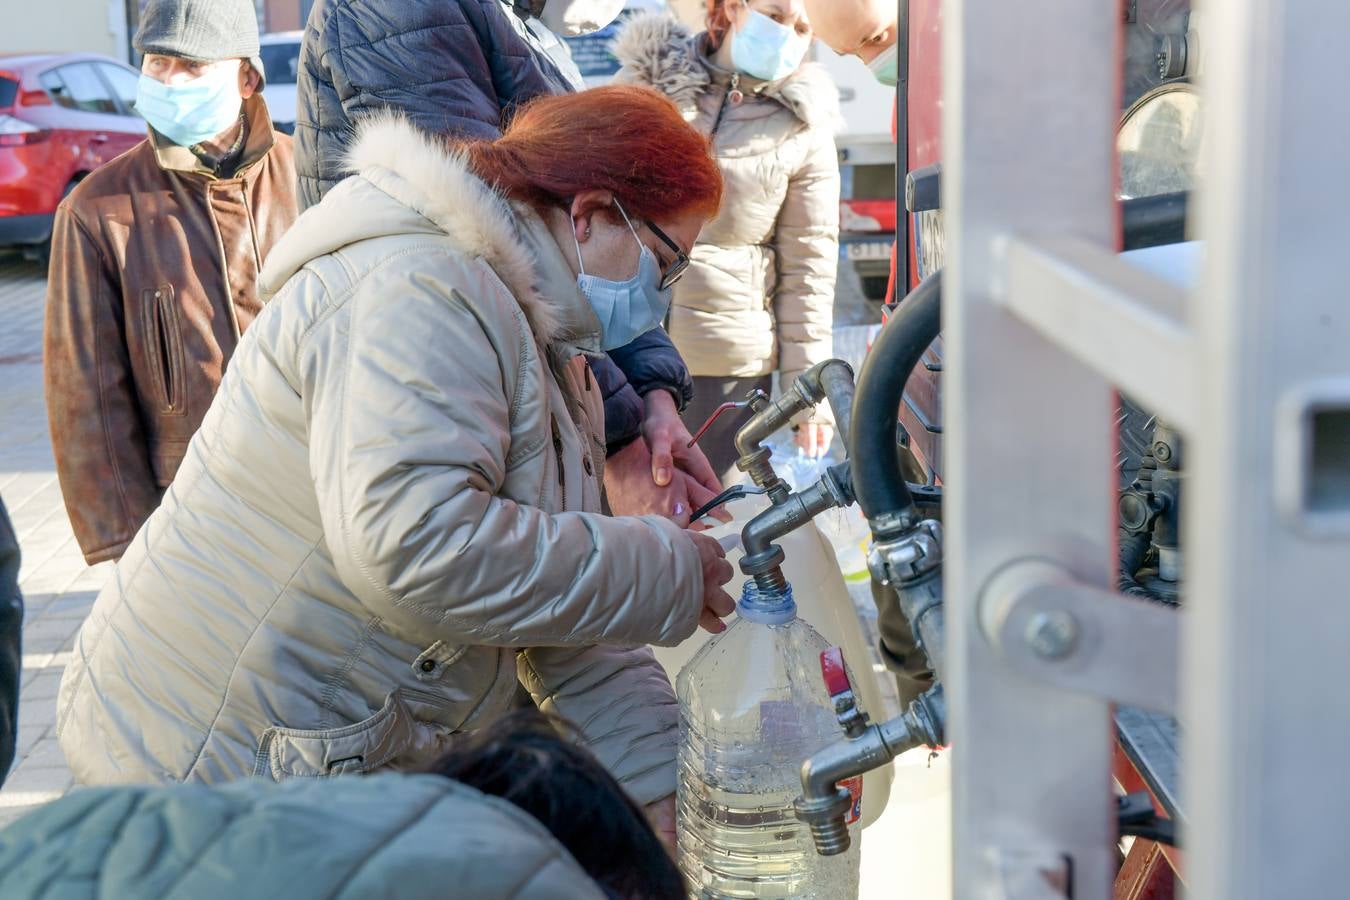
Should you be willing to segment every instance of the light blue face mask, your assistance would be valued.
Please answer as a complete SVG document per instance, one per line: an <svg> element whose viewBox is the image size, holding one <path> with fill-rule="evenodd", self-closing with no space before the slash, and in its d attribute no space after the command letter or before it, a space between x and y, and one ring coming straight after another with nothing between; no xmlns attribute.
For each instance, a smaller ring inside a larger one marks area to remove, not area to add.
<svg viewBox="0 0 1350 900"><path fill-rule="evenodd" d="M898 41L876 56L867 66L879 83L892 87L898 85L898 70L899 46Z"/></svg>
<svg viewBox="0 0 1350 900"><path fill-rule="evenodd" d="M135 108L151 127L175 144L188 147L215 137L231 127L240 117L242 100L238 88L238 70L229 66L221 66L189 82L170 86L143 74L139 80Z"/></svg>
<svg viewBox="0 0 1350 900"><path fill-rule="evenodd" d="M640 247L639 265L634 276L624 281L613 281L585 273L580 245L573 230L581 273L578 277L578 285L590 303L601 324L601 349L607 351L622 347L661 324L670 306L671 290L660 291L661 274L660 265L653 251L642 243L626 213L616 199L615 204Z"/></svg>
<svg viewBox="0 0 1350 900"><path fill-rule="evenodd" d="M810 38L797 33L794 28L776 22L768 16L748 8L748 17L731 36L731 52L733 63L740 72L767 81L775 81L792 74L800 65L810 44Z"/></svg>

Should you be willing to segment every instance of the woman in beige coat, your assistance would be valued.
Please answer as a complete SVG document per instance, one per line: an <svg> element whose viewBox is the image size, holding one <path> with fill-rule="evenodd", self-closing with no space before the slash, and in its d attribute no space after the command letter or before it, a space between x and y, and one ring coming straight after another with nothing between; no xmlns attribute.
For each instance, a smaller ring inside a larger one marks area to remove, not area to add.
<svg viewBox="0 0 1350 900"><path fill-rule="evenodd" d="M661 317L647 306L678 275L701 226L717 207L721 180L703 139L660 95L631 87L537 100L497 141L450 148L397 116L366 118L348 160L355 174L308 211L272 252L262 277L267 306L245 337L164 501L137 535L81 631L60 690L57 729L63 751L80 782L225 781L250 775L279 780L413 767L439 755L453 734L486 726L508 709L522 684L542 709L569 718L630 795L672 832L678 709L669 681L646 644L678 645L701 623L715 631L734 605L721 588L733 574L715 541L657 517L609 518L600 513L604 438L601 396L583 359Z"/></svg>
<svg viewBox="0 0 1350 900"><path fill-rule="evenodd" d="M700 235L688 274L676 288L667 329L694 377L695 397L683 415L693 430L722 402L742 399L753 389L771 390L774 372L783 385L832 353L832 318L838 254L839 172L833 133L839 115L837 89L824 68L801 60L812 39L801 0L709 0L708 30L695 35L669 16L652 14L631 19L614 44L622 81L650 86L670 96L690 123L709 136L726 185L722 209ZM717 472L727 483L739 480L732 443L737 417L726 417L700 442ZM813 453L828 446L832 431L825 407L797 425L798 444Z"/></svg>

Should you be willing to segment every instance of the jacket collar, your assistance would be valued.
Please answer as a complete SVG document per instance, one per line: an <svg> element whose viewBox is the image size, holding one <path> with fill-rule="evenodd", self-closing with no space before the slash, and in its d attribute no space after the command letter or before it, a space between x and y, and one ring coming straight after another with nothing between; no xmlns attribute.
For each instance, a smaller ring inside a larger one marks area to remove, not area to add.
<svg viewBox="0 0 1350 900"><path fill-rule="evenodd" d="M580 353L600 353L600 323L546 224L534 210L508 200L470 171L465 154L459 149L418 129L399 113L383 112L362 119L344 161L346 170L357 173L402 204L429 220L463 253L482 258L504 282L524 312L532 330L556 357L565 359Z"/></svg>
<svg viewBox="0 0 1350 900"><path fill-rule="evenodd" d="M707 51L706 32L692 34L688 28L668 14L652 12L629 19L612 45L612 51L625 70L624 74L665 93L688 115L695 105L697 98L715 85L723 89L730 85L733 73L716 65ZM817 63L808 62L786 77L770 83L741 74L739 83L744 92L776 101L807 126L833 128L840 120L838 89L826 70Z"/></svg>
<svg viewBox="0 0 1350 900"><path fill-rule="evenodd" d="M242 156L233 178L243 177L253 166L267 155L275 144L275 135L267 107L260 94L255 94L243 103L242 112L247 121L247 134ZM157 163L163 170L200 175L214 180L217 176L190 149L176 144L157 132L154 128L148 127L149 140L154 151Z"/></svg>

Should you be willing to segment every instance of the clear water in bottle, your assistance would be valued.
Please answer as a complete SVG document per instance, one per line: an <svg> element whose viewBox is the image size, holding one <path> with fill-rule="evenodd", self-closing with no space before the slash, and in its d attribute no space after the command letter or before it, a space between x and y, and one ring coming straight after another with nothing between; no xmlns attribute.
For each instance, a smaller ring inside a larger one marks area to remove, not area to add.
<svg viewBox="0 0 1350 900"><path fill-rule="evenodd" d="M820 654L829 648L828 641L797 616L790 588L781 595L762 595L749 580L738 605L738 618L724 633L710 640L679 674L676 687L682 709L678 791L679 862L695 898L793 898L831 900L856 897L858 889L861 779L853 779L852 848L844 854L828 858L816 854L807 826L795 819L792 802L801 794L800 765L807 757L843 736L820 672Z"/></svg>

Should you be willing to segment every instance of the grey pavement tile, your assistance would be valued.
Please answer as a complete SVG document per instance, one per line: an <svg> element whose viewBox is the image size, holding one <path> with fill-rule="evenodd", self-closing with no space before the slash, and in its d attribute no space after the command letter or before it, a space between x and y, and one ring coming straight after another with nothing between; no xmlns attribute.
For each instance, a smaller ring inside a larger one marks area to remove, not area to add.
<svg viewBox="0 0 1350 900"><path fill-rule="evenodd" d="M40 731L39 737L43 736L55 725L57 718L55 700L29 701L21 696L19 715L21 732L26 728L36 729Z"/></svg>
<svg viewBox="0 0 1350 900"><path fill-rule="evenodd" d="M20 698L20 704L28 703L33 704L50 703L54 704L58 693L62 675L61 671L42 671L30 679L26 685L21 687Z"/></svg>
<svg viewBox="0 0 1350 900"><path fill-rule="evenodd" d="M66 767L66 760L55 737L44 737L27 753L22 763L25 766L40 768L57 768Z"/></svg>
<svg viewBox="0 0 1350 900"><path fill-rule="evenodd" d="M26 591L22 591L25 610L25 622L31 622L35 620L40 612L61 596L61 594Z"/></svg>
<svg viewBox="0 0 1350 900"><path fill-rule="evenodd" d="M73 783L73 778L67 767L33 767L23 763L12 770L0 792L0 807L8 807L45 802L55 799L65 793Z"/></svg>
<svg viewBox="0 0 1350 900"><path fill-rule="evenodd" d="M22 722L16 734L15 760L16 764L22 761L31 751L51 730L51 725L38 723L32 724Z"/></svg>
<svg viewBox="0 0 1350 900"><path fill-rule="evenodd" d="M58 597L64 595L70 588L78 577L83 567L76 569L69 563L54 558L40 564L20 580L20 589L27 596L38 594L49 594Z"/></svg>
<svg viewBox="0 0 1350 900"><path fill-rule="evenodd" d="M54 471L48 470L15 472L16 477L6 486L4 496L6 505L12 517L21 506L25 506L51 484L56 478ZM34 515L42 511L40 506L34 506ZM0 427L3 427L4 417L0 415Z"/></svg>
<svg viewBox="0 0 1350 900"><path fill-rule="evenodd" d="M39 671L50 667L54 665L54 661L58 658L57 654L50 652L35 654L25 653L22 657L22 669L25 671Z"/></svg>
<svg viewBox="0 0 1350 900"><path fill-rule="evenodd" d="M41 619L74 619L82 622L88 615L97 597L97 591L85 591L72 594L67 594L50 604L41 612Z"/></svg>
<svg viewBox="0 0 1350 900"><path fill-rule="evenodd" d="M37 528L57 515L65 516L64 502L54 471L45 480L34 484L30 494L6 499L14 529L22 542L33 535Z"/></svg>
<svg viewBox="0 0 1350 900"><path fill-rule="evenodd" d="M73 631L78 630L79 623L64 619L50 619L38 617L26 624L24 629L25 651L32 653L54 652L56 648L50 649L45 649L29 642L51 637L61 640L69 636Z"/></svg>
<svg viewBox="0 0 1350 900"><path fill-rule="evenodd" d="M75 636L78 632L80 622L73 620L53 620L73 627L68 635L62 631L45 632L41 634L34 635L24 634L24 650L37 653L48 652L58 652L73 649Z"/></svg>

